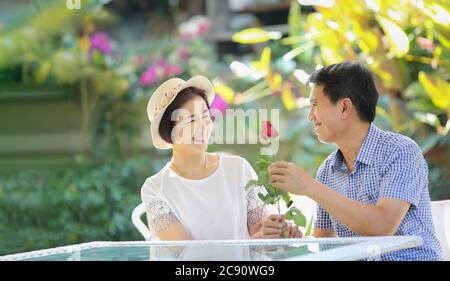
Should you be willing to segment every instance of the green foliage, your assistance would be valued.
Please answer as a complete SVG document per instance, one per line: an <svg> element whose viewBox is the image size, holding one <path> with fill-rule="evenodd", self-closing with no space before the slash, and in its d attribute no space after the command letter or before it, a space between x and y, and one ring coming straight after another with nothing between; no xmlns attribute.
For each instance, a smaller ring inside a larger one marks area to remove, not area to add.
<svg viewBox="0 0 450 281"><path fill-rule="evenodd" d="M131 212L140 202L140 189L145 179L154 172L151 161L147 158L137 157L119 161L111 161L107 163L97 163L81 158L76 166L56 171L31 170L0 176L0 255L79 243L102 240L142 240L131 221Z"/></svg>
<svg viewBox="0 0 450 281"><path fill-rule="evenodd" d="M367 65L374 74L380 96L375 123L384 129L398 132L414 139L420 146L429 163L430 171L430 193L432 200L449 199L441 194L448 194L448 187L441 184L444 178L448 183L450 115L450 59L449 6L443 1L432 1L426 0L420 5L416 5L411 1L379 1L375 2L336 0L332 8L316 5L311 13L302 13L302 6L296 1L292 2L289 15L289 36L278 40L268 35L264 30L255 29L245 30L239 33L238 42L249 44L254 38L258 42L267 42L261 52L253 57L256 61L241 61L249 67L246 75L237 75L247 82L251 81L248 90L243 90L237 101L257 107L270 108L281 106L283 108L281 122L286 122L287 133L281 136L281 146L287 146L287 152L282 155L281 159L296 162L312 173L332 150L330 146L319 144L308 127L305 108L308 95L305 85L309 74L321 67L346 60L351 61L359 61ZM277 41L290 48L282 55L273 55ZM448 156L443 162L439 154Z"/></svg>

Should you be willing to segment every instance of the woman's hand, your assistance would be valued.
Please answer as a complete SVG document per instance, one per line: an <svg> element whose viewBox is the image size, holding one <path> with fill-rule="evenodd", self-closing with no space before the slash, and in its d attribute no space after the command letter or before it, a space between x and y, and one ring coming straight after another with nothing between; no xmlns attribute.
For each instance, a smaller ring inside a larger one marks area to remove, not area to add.
<svg viewBox="0 0 450 281"><path fill-rule="evenodd" d="M301 238L303 235L301 231L300 231L298 226L297 225L293 225L291 222L287 222L287 229L286 233L285 238Z"/></svg>
<svg viewBox="0 0 450 281"><path fill-rule="evenodd" d="M267 239L288 238L298 238L303 237L297 226L285 221L284 215L271 215L263 219L260 229L253 235L252 234L251 239Z"/></svg>

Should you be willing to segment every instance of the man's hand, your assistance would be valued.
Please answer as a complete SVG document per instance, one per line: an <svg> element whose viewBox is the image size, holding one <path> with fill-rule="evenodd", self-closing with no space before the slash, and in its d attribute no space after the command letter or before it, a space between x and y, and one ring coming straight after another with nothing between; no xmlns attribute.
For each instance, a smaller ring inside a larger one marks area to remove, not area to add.
<svg viewBox="0 0 450 281"><path fill-rule="evenodd" d="M301 168L292 163L284 162L276 162L271 164L268 168L269 179L273 187L295 194L302 195L307 195L310 184L314 179L309 175Z"/></svg>

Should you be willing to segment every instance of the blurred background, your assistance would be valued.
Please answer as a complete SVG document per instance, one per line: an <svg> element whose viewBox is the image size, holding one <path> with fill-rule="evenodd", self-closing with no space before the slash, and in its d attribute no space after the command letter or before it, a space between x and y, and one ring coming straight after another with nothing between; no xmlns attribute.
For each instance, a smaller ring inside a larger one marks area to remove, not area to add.
<svg viewBox="0 0 450 281"><path fill-rule="evenodd" d="M305 83L309 75L318 68L346 60L363 62L373 70L380 96L375 123L380 127L409 136L419 144L428 163L431 200L449 199L450 147L449 129L450 103L449 67L450 53L450 10L448 1L408 0L371 1L355 0L230 0L226 1L190 0L82 0L78 9L76 1L54 0L0 0L0 255L98 240L143 240L130 220L131 212L140 202L140 189L146 178L156 173L171 157L170 151L155 150L152 146L145 106L151 94L162 81L174 76L186 79L199 73L213 80L216 92L213 107L225 112L227 108L280 108L280 149L275 158L300 164L313 175L326 156L334 150L334 146L319 144L307 119L308 92ZM260 151L260 145L239 144L225 145L212 144L208 150L242 155L253 165ZM294 203L310 218L314 212L314 201L297 196ZM245 125L237 134L245 133Z"/></svg>

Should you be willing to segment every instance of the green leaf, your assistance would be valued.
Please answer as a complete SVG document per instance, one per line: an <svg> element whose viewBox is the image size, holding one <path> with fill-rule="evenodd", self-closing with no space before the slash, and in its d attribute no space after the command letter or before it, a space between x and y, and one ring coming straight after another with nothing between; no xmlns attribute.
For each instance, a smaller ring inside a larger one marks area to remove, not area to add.
<svg viewBox="0 0 450 281"><path fill-rule="evenodd" d="M409 41L407 36L405 32L393 21L382 16L376 15L375 17L385 33L390 45L390 50L395 56L399 58L404 56L408 53L409 49Z"/></svg>
<svg viewBox="0 0 450 281"><path fill-rule="evenodd" d="M418 120L423 123L425 123L433 127L437 128L440 124L438 117L434 114L430 113L414 112L413 114L414 118Z"/></svg>
<svg viewBox="0 0 450 281"><path fill-rule="evenodd" d="M305 233L305 237L310 236L312 231L313 217L312 215L311 218L309 222Z"/></svg>
<svg viewBox="0 0 450 281"><path fill-rule="evenodd" d="M293 202L291 199L290 201L286 203L286 207L289 208L293 203Z"/></svg>
<svg viewBox="0 0 450 281"><path fill-rule="evenodd" d="M302 214L301 210L296 207L292 207L288 210L292 213L292 218L297 226L301 226L304 227L306 226L306 219L304 215Z"/></svg>
<svg viewBox="0 0 450 281"><path fill-rule="evenodd" d="M239 43L244 44L250 44L261 43L266 42L272 39L274 37L269 32L259 28L249 28L236 33L232 36L232 40Z"/></svg>
<svg viewBox="0 0 450 281"><path fill-rule="evenodd" d="M432 133L434 134L429 135L424 141L419 143L420 146L423 154L427 153L430 150L435 146L440 139L444 138L444 137L438 134L436 134Z"/></svg>
<svg viewBox="0 0 450 281"><path fill-rule="evenodd" d="M250 188L251 187L255 186L259 183L258 182L257 180L250 180L245 187L246 190Z"/></svg>
<svg viewBox="0 0 450 281"><path fill-rule="evenodd" d="M421 71L419 74L419 80L422 85L426 91L434 105L440 109L449 110L450 108L450 84L444 80L438 77L433 77Z"/></svg>
<svg viewBox="0 0 450 281"><path fill-rule="evenodd" d="M296 225L298 226L302 226L302 227L306 226L306 220L305 216L301 213L296 213L298 214L294 214L293 219Z"/></svg>
<svg viewBox="0 0 450 281"><path fill-rule="evenodd" d="M268 181L268 175L267 170L260 170L258 173L258 182L262 184L263 185L265 185Z"/></svg>
<svg viewBox="0 0 450 281"><path fill-rule="evenodd" d="M301 31L301 8L300 4L296 1L292 1L291 4L289 11L288 21L289 25L289 36L294 36L298 35Z"/></svg>
<svg viewBox="0 0 450 281"><path fill-rule="evenodd" d="M292 202L291 197L289 193L284 193L282 196L282 198L285 202L287 204L291 203L292 205ZM289 208L290 206L291 205L287 206Z"/></svg>
<svg viewBox="0 0 450 281"><path fill-rule="evenodd" d="M258 193L258 197L266 204L273 204L274 202L274 197L273 197L268 194L265 195L261 193Z"/></svg>
<svg viewBox="0 0 450 281"><path fill-rule="evenodd" d="M270 161L262 157L259 157L256 161L256 163L259 171L260 170L267 170L268 166L272 163Z"/></svg>
<svg viewBox="0 0 450 281"><path fill-rule="evenodd" d="M289 209L285 214L285 218L288 220L292 220L293 216L291 211Z"/></svg>
<svg viewBox="0 0 450 281"><path fill-rule="evenodd" d="M273 187L273 186L269 184L268 186L265 186L265 188L268 193L269 194L274 197L277 197L278 196L277 191L277 189Z"/></svg>

